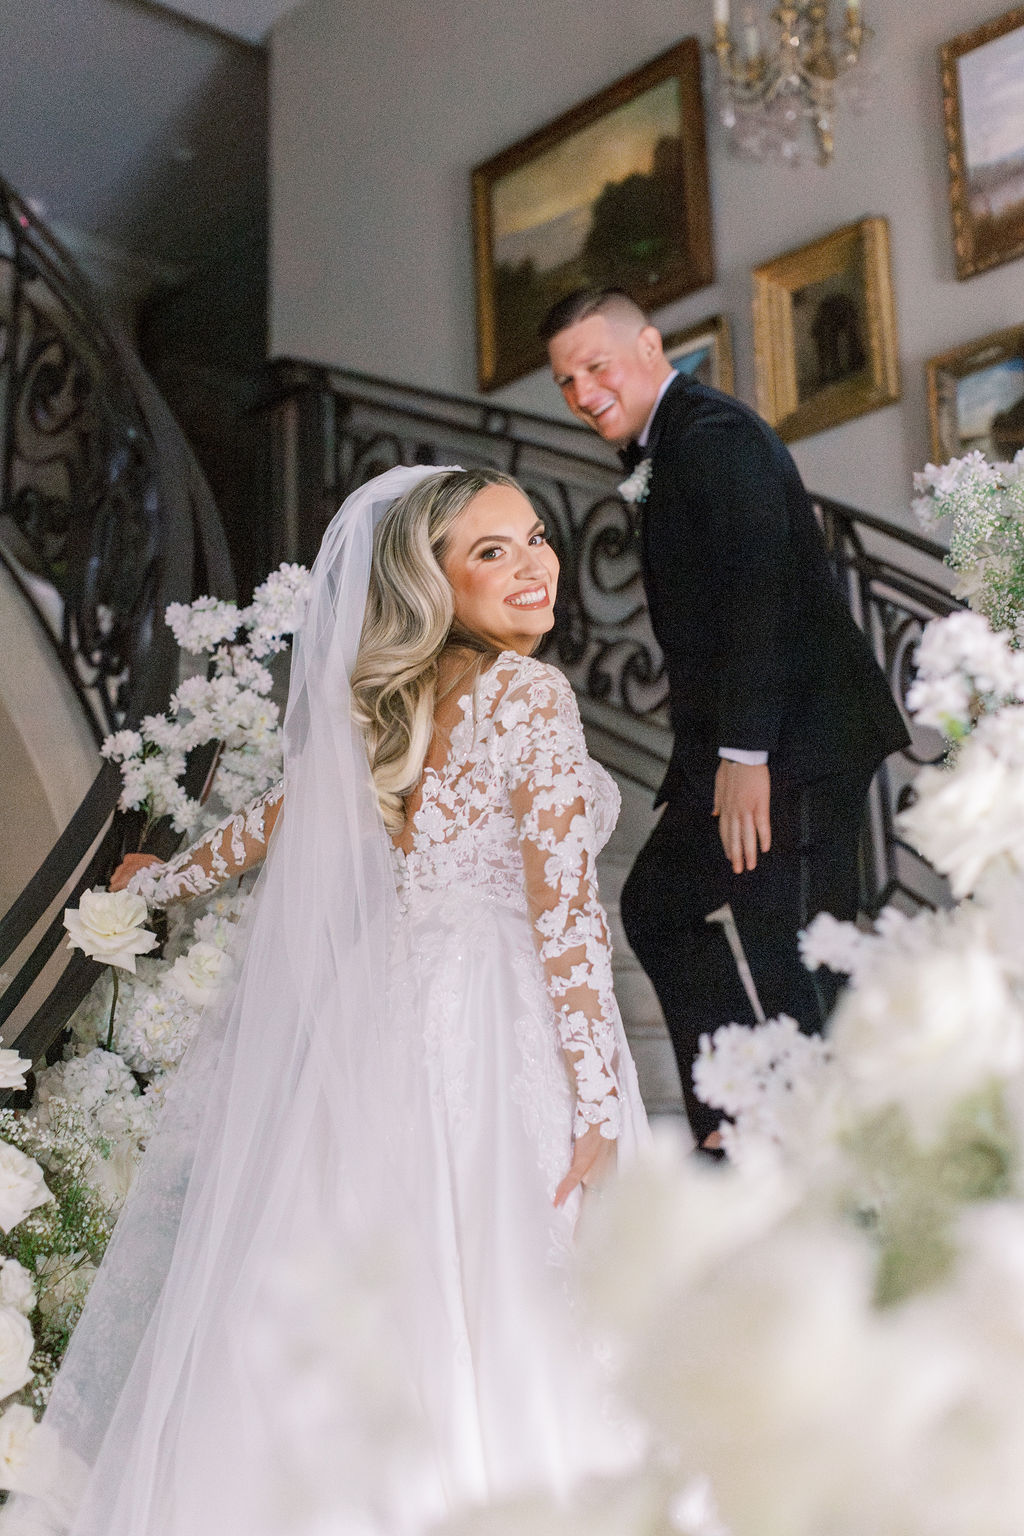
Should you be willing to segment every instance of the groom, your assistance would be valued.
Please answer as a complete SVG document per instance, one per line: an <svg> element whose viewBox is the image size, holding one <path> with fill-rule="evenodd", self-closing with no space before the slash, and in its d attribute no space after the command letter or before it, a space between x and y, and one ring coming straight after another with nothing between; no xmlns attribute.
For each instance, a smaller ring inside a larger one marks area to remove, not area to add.
<svg viewBox="0 0 1024 1536"><path fill-rule="evenodd" d="M692 1068L700 1036L728 1022L755 1022L722 926L705 918L729 902L766 1015L790 1014L806 1032L820 1030L835 995L835 977L808 974L798 958L797 934L819 910L853 920L858 906L858 841L868 788L880 761L909 740L889 688L831 575L815 514L791 456L771 427L740 402L675 372L664 355L661 336L628 295L617 289L578 290L554 305L541 327L556 381L574 415L621 451L625 467L646 483L639 508L643 573L652 628L665 659L675 746L655 803L665 808L622 893L622 917L629 941L656 988L676 1053L690 1125L699 1147L721 1118L692 1092Z"/></svg>

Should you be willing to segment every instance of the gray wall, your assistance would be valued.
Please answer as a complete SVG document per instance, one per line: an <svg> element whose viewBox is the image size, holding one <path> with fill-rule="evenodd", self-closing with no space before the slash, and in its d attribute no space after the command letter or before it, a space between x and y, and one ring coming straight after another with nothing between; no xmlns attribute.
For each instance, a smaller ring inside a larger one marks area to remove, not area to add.
<svg viewBox="0 0 1024 1536"><path fill-rule="evenodd" d="M467 172L479 162L690 33L710 34L710 0L561 0L387 0L313 0L280 23L272 37L271 174L271 351L462 393L474 392L474 310ZM794 445L799 464L811 487L898 521L909 521L910 476L929 456L923 364L930 355L1024 318L1024 262L1012 263L960 284L955 278L951 246L937 49L941 41L1003 11L989 0L865 0L865 15L878 31L877 101L866 117L840 116L832 169L763 167L729 157L718 123L709 124L719 282L656 316L663 330L724 310L735 328L738 394L754 401L750 267L867 214L890 218L904 385L903 402ZM541 371L491 397L554 415L562 410L550 379Z"/></svg>

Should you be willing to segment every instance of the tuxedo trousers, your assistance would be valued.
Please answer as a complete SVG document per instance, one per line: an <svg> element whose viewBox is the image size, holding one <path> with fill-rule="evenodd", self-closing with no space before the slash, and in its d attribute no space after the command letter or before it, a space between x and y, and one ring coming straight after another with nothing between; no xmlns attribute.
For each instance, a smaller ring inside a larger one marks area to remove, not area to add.
<svg viewBox="0 0 1024 1536"><path fill-rule="evenodd" d="M720 1124L721 1112L702 1103L693 1092L692 1071L701 1036L731 1022L751 1025L757 1021L721 923L708 924L707 915L730 904L762 1006L768 1019L784 1013L796 1019L804 1032L820 1032L835 1000L842 980L829 971L808 972L799 960L798 933L818 912L827 911L842 920L854 920L858 911L860 834L873 768L860 768L801 783L772 775L771 804L772 845L753 870L735 875L721 845L717 821L712 814L716 763L708 759L675 781L669 802L633 867L622 892L621 913L628 941L655 988L677 1058L687 1114L698 1146Z"/></svg>

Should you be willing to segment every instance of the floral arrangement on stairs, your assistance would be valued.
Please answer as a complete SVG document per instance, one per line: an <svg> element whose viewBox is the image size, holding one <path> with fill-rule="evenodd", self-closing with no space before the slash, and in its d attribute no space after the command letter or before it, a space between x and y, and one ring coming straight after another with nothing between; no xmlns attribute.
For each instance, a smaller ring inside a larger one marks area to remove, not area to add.
<svg viewBox="0 0 1024 1536"><path fill-rule="evenodd" d="M52 1488L55 1450L42 1439L36 1422L137 1168L170 1081L207 1005L216 1000L229 978L228 946L248 896L245 878L232 888L169 909L164 942L147 927L147 902L131 892L90 891L64 916L70 944L108 966L72 1017L62 1060L37 1072L32 1108L0 1111L0 1489L29 1492L43 1479ZM164 713L145 717L137 730L121 730L104 741L102 754L121 765L121 809L143 812L143 835L165 817L179 832L199 835L258 795L282 775L282 746L278 707L270 697L274 680L266 660L285 649L303 617L309 574L299 565L282 565L255 592L249 608L208 597L168 607L165 620L197 670L181 682ZM188 796L183 784L188 753L215 743L214 765L201 800ZM20 1088L31 1063L0 1050L0 1088Z"/></svg>
<svg viewBox="0 0 1024 1536"><path fill-rule="evenodd" d="M851 977L823 1042L782 1018L752 1030L728 1026L703 1043L697 1085L706 1101L722 1109L729 1162L719 1169L679 1159L674 1144L627 1172L584 1215L582 1261L590 1316L616 1379L619 1411L635 1454L567 1499L539 1497L481 1509L444 1527L444 1536L1019 1536L1024 1507L1024 461L991 467L976 455L917 479L930 514L952 516L951 561L972 608L928 626L918 652L919 672L909 701L916 720L941 727L955 744L946 767L922 770L902 832L948 876L957 904L948 911L884 912L870 933L822 916L803 937L810 967L827 964ZM79 1156L16 1138L9 1125L0 1146L0 1226L9 1221L0 1272L0 1466L11 1487L25 1461L20 1435L45 1394L28 1318L40 1328L51 1248L19 1260L10 1242L86 1182L108 1229L151 1116L196 1015L179 983L199 943L217 948L235 893L193 903L157 960L144 954L125 983L107 1050L113 984L104 978L76 1017L69 1056L42 1076L36 1107L18 1120L18 1136L48 1134L70 1148L74 1120ZM193 826L199 812L178 798L174 726L214 716L220 678L234 701L250 685L243 657L217 662L217 647L231 645L213 607L192 606L212 659L210 676L151 727L110 750L121 755L128 802ZM344 1291L322 1254L282 1256L305 1303L274 1319L276 1339L291 1315L296 1389L314 1404L330 1401L330 1372L365 1310L337 1299ZM339 1455L331 1416L296 1414L294 1505L310 1512L295 1528L312 1533L321 1488L312 1483ZM229 772L262 789L252 758L264 753L269 777L273 725L249 754L244 724L230 742ZM81 1242L84 1278L61 1293L66 1328L102 1245ZM373 1398L383 1465L404 1415Z"/></svg>

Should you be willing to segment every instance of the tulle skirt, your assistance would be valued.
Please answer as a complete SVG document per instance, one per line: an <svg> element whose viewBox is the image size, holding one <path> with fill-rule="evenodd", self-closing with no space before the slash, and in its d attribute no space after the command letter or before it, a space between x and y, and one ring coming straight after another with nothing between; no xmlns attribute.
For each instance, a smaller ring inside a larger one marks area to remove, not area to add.
<svg viewBox="0 0 1024 1536"><path fill-rule="evenodd" d="M573 1097L529 923L523 914L472 893L414 894L396 929L382 1052L388 1101L363 1107L369 1124L381 1117L371 1163L362 1163L310 1053L297 1064L287 1115L278 1118L272 1173L261 1193L250 1242L236 1243L193 1309L159 1309L140 1353L141 1379L163 1383L139 1401L126 1392L71 1530L79 1536L415 1536L471 1505L535 1489L567 1490L589 1470L608 1470L627 1452L574 1300L571 1254L580 1196L556 1211L552 1198L571 1158ZM621 1157L631 1157L648 1132L628 1046L620 1035ZM380 1221L367 1223L366 1210L380 1194Z"/></svg>

